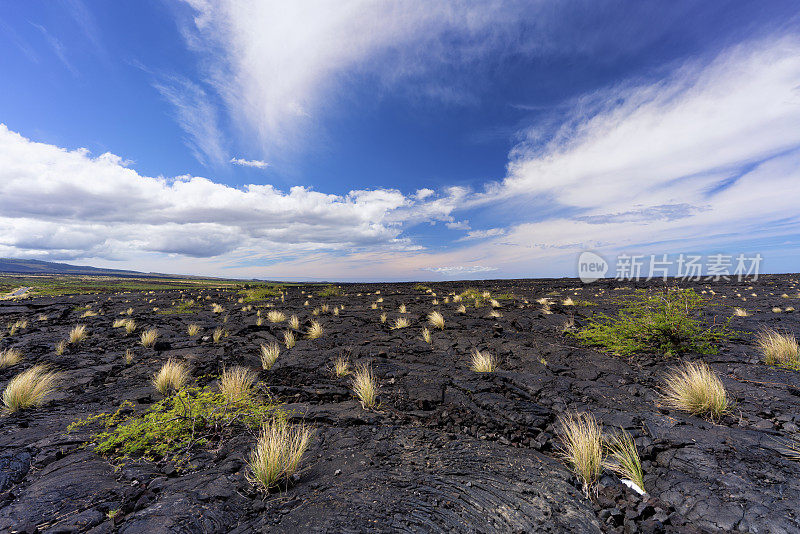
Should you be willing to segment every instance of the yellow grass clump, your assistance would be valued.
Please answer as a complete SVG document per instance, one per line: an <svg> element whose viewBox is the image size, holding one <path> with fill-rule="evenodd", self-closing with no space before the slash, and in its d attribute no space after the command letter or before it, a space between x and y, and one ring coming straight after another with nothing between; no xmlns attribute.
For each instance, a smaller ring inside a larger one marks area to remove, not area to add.
<svg viewBox="0 0 800 534"><path fill-rule="evenodd" d="M306 332L306 339L316 339L322 336L324 332L322 325L316 321L312 321Z"/></svg>
<svg viewBox="0 0 800 534"><path fill-rule="evenodd" d="M462 304L458 306L456 310L456 313L461 314L466 314L466 306Z"/></svg>
<svg viewBox="0 0 800 534"><path fill-rule="evenodd" d="M132 334L136 329L137 325L134 319L129 318L128 320L127 318L124 326L127 334Z"/></svg>
<svg viewBox="0 0 800 534"><path fill-rule="evenodd" d="M225 330L221 327L216 327L212 335L212 339L214 343L218 343L225 335L226 334Z"/></svg>
<svg viewBox="0 0 800 534"><path fill-rule="evenodd" d="M288 320L287 322L290 328L297 330L300 328L300 323L299 319L296 315L292 315Z"/></svg>
<svg viewBox="0 0 800 534"><path fill-rule="evenodd" d="M763 356L766 364L795 369L800 369L800 347L794 335L788 334L782 334L772 329L764 329L758 335L756 344Z"/></svg>
<svg viewBox="0 0 800 534"><path fill-rule="evenodd" d="M14 348L9 348L4 350L0 350L0 369L1 369L15 365L20 362L22 358L22 354L18 349Z"/></svg>
<svg viewBox="0 0 800 534"><path fill-rule="evenodd" d="M310 442L313 432L309 427L301 425L293 426L281 419L276 419L263 425L254 450L251 452L248 464L249 470L248 480L263 490L267 491L290 479L297 471Z"/></svg>
<svg viewBox="0 0 800 534"><path fill-rule="evenodd" d="M403 317L400 317L395 319L393 324L391 328L394 329L400 329L405 328L410 326L410 322L407 318Z"/></svg>
<svg viewBox="0 0 800 534"><path fill-rule="evenodd" d="M215 303L213 304L212 305L212 312L215 313L220 313L224 311L224 308L220 305Z"/></svg>
<svg viewBox="0 0 800 534"><path fill-rule="evenodd" d="M570 413L560 418L561 457L572 467L574 472L583 483L584 492L588 495L590 489L601 473L603 464L603 441L601 428L595 419L591 414L580 414Z"/></svg>
<svg viewBox="0 0 800 534"><path fill-rule="evenodd" d="M115 319L112 326L113 328L117 328L124 327L126 324L126 319Z"/></svg>
<svg viewBox="0 0 800 534"><path fill-rule="evenodd" d="M5 411L11 413L23 409L40 406L45 402L47 396L56 389L59 377L57 373L50 371L43 365L37 365L18 374L11 379L3 392L2 397Z"/></svg>
<svg viewBox="0 0 800 534"><path fill-rule="evenodd" d="M57 342L55 346L55 351L58 356L63 355L63 354L66 350L67 346L67 342L66 340L62 340L58 342Z"/></svg>
<svg viewBox="0 0 800 534"><path fill-rule="evenodd" d="M350 372L350 363L348 359L343 356L338 356L334 362L333 366L333 370L336 377L342 377L348 375Z"/></svg>
<svg viewBox="0 0 800 534"><path fill-rule="evenodd" d="M473 349L471 359L470 368L475 372L486 373L490 373L495 371L498 365L497 358L490 353L476 349Z"/></svg>
<svg viewBox="0 0 800 534"><path fill-rule="evenodd" d="M363 408L367 409L375 406L377 402L377 396L378 388L377 381L370 366L363 364L357 367L351 385L355 395L361 403Z"/></svg>
<svg viewBox="0 0 800 534"><path fill-rule="evenodd" d="M607 440L608 457L604 465L616 473L621 478L626 479L635 484L642 493L645 492L642 466L639 454L632 436L627 432L623 430Z"/></svg>
<svg viewBox="0 0 800 534"><path fill-rule="evenodd" d="M286 320L286 315L282 311L272 310L267 313L267 320L273 323L277 323L282 322Z"/></svg>
<svg viewBox="0 0 800 534"><path fill-rule="evenodd" d="M445 320L443 316L439 311L433 311L428 314L428 321L431 326L438 329L443 330L445 326Z"/></svg>
<svg viewBox="0 0 800 534"><path fill-rule="evenodd" d="M178 391L185 385L189 378L189 372L187 367L181 362L171 359L162 365L161 369L155 373L152 382L157 391L166 396L173 391Z"/></svg>
<svg viewBox="0 0 800 534"><path fill-rule="evenodd" d="M268 344L260 344L260 361L264 370L269 370L278 358L280 354L280 346L274 341Z"/></svg>
<svg viewBox="0 0 800 534"><path fill-rule="evenodd" d="M158 336L158 330L154 329L149 329L143 332L140 336L140 341L143 347L152 347L155 343Z"/></svg>
<svg viewBox="0 0 800 534"><path fill-rule="evenodd" d="M193 337L199 334L199 333L201 329L199 325L193 323L188 325L187 331L189 336Z"/></svg>
<svg viewBox="0 0 800 534"><path fill-rule="evenodd" d="M73 344L79 343L85 339L87 335L86 326L78 324L72 329L69 334L69 342Z"/></svg>
<svg viewBox="0 0 800 534"><path fill-rule="evenodd" d="M422 332L422 337L425 342L429 344L432 342L432 337L430 331L427 327L423 327Z"/></svg>
<svg viewBox="0 0 800 534"><path fill-rule="evenodd" d="M387 315L385 312L380 315L380 322L382 323L386 323L387 319Z"/></svg>
<svg viewBox="0 0 800 534"><path fill-rule="evenodd" d="M284 343L287 349L290 349L295 346L296 340L294 332L289 330L285 330L283 335L284 339Z"/></svg>
<svg viewBox="0 0 800 534"><path fill-rule="evenodd" d="M219 390L229 403L239 402L247 399L251 396L253 385L257 378L256 374L248 368L239 366L229 369L224 369L219 381Z"/></svg>
<svg viewBox="0 0 800 534"><path fill-rule="evenodd" d="M714 371L706 363L687 363L671 371L664 380L664 402L667 406L696 415L708 415L713 419L718 418L730 409L730 404L724 386Z"/></svg>
<svg viewBox="0 0 800 534"><path fill-rule="evenodd" d="M736 316L743 317L747 317L750 315L747 310L742 308L737 307L735 308L734 309L734 315Z"/></svg>

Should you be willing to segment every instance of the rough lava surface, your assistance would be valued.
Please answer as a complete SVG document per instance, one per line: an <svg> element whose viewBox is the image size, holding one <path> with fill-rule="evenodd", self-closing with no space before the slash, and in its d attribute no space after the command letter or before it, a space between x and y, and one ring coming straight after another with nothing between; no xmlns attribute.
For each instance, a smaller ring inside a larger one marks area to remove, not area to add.
<svg viewBox="0 0 800 534"><path fill-rule="evenodd" d="M585 286L570 279L432 283L428 293L409 284L342 284L343 296L318 297L319 286L288 286L285 298L239 303L236 291L204 289L28 298L0 302L0 324L26 319L29 326L0 339L0 348L16 347L24 354L21 363L0 371L0 386L31 365L43 362L63 373L62 385L44 406L0 417L0 532L118 532L122 533L199 532L719 532L800 533L800 463L784 455L785 441L797 437L800 424L800 383L797 372L764 365L753 343L753 333L765 325L800 335L797 276L776 274L754 281L685 283L710 299L705 319L727 320L739 306L751 314L731 320L737 334L713 356L685 355L685 359L706 361L719 374L736 404L732 412L716 423L660 406L660 379L680 359L651 354L625 358L582 346L564 330L581 327L593 313L616 311L615 300L636 287L607 279ZM161 398L149 383L153 374L169 357L189 362L194 377L218 376L224 367L243 365L253 368L272 395L293 411L293 419L311 424L316 432L300 474L284 492L263 495L246 480L246 461L256 433L244 431L223 442L192 450L192 469L177 469L170 462L131 461L120 467L83 445L89 429L66 433L70 422L115 409L127 399L140 411ZM558 455L558 416L572 410L592 412L608 432L622 427L634 435L643 460L647 496L639 496L607 471L589 498ZM323 324L324 336L284 349L271 371L260 370L258 344L281 340L287 323L256 325L258 309L299 315L302 332L314 318ZM335 357L371 365L380 383L380 407L366 411L353 397L347 378L336 378L330 370ZM469 286L499 297L501 317L489 317L490 307L468 307L461 315L451 297ZM482 375L468 369L471 349L488 350L501 360L498 372ZM58 357L53 347L77 323L88 325L88 339ZM432 329L431 345L420 338L428 312L441 310L446 322L444 330ZM129 306L140 328L131 336L111 325ZM140 346L137 333L149 326L159 329L159 341L153 349ZM388 327L405 303L412 326L394 331ZM182 299L200 299L190 313L165 313ZM220 325L231 334L215 344L209 334ZM314 316L312 310L325 304L344 309ZM189 322L204 328L194 339L187 335ZM82 307L90 305L100 315L81 318ZM133 363L125 364L124 352L134 349ZM213 314L210 303L222 304L226 311ZM549 313L537 299L550 298ZM578 305L562 304L568 296Z"/></svg>

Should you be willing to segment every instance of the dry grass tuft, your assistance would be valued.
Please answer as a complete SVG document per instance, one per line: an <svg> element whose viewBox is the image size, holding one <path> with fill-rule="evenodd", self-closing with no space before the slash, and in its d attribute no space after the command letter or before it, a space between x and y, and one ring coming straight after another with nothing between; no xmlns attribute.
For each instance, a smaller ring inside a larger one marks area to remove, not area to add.
<svg viewBox="0 0 800 534"><path fill-rule="evenodd" d="M377 401L377 394L378 388L377 381L370 366L363 364L358 366L353 377L351 386L356 396L360 401L363 408L367 409L375 406Z"/></svg>
<svg viewBox="0 0 800 534"><path fill-rule="evenodd" d="M58 356L63 355L66 350L67 346L67 342L66 340L62 340L58 342L57 342L55 346L55 352Z"/></svg>
<svg viewBox="0 0 800 534"><path fill-rule="evenodd" d="M387 319L387 315L385 312L380 315L380 322L382 323L386 323Z"/></svg>
<svg viewBox="0 0 800 534"><path fill-rule="evenodd" d="M436 311L432 311L432 312L428 314L428 321L433 327L438 329L443 330L445 326L445 320L443 316L440 312Z"/></svg>
<svg viewBox="0 0 800 534"><path fill-rule="evenodd" d="M502 317L502 313L494 309L493 309L488 313L487 317L490 318L500 318Z"/></svg>
<svg viewBox="0 0 800 534"><path fill-rule="evenodd" d="M800 347L794 335L788 334L782 334L772 329L764 329L758 335L756 344L764 357L765 363L782 367L793 369L800 369Z"/></svg>
<svg viewBox="0 0 800 534"><path fill-rule="evenodd" d="M123 327L127 324L127 320L125 319L115 319L112 326L114 328L119 328Z"/></svg>
<svg viewBox="0 0 800 534"><path fill-rule="evenodd" d="M87 336L86 325L77 325L69 332L69 342L73 344L77 344L84 340Z"/></svg>
<svg viewBox="0 0 800 534"><path fill-rule="evenodd" d="M153 328L154 329L149 329L143 332L140 337L140 341L143 347L152 347L155 343L158 336L158 330Z"/></svg>
<svg viewBox="0 0 800 534"><path fill-rule="evenodd" d="M124 360L127 365L129 365L133 362L134 358L134 353L132 349L128 348L125 353Z"/></svg>
<svg viewBox="0 0 800 534"><path fill-rule="evenodd" d="M238 366L231 369L224 369L219 381L219 389L228 402L233 403L239 402L248 399L252 394L252 389L257 377L255 373L247 368Z"/></svg>
<svg viewBox="0 0 800 534"><path fill-rule="evenodd" d="M290 349L295 346L296 340L294 332L289 330L285 330L283 335L284 339L284 343L287 349Z"/></svg>
<svg viewBox="0 0 800 534"><path fill-rule="evenodd" d="M640 457L632 436L627 432L623 430L620 433L613 436L607 442L609 457L604 465L616 473L622 478L627 479L632 482L643 492L645 492L643 474Z"/></svg>
<svg viewBox="0 0 800 534"><path fill-rule="evenodd" d="M296 315L292 315L287 322L288 322L289 327L297 331L300 327L300 323L299 319Z"/></svg>
<svg viewBox="0 0 800 534"><path fill-rule="evenodd" d="M747 310L742 308L738 307L734 308L734 315L737 316L742 317L746 317L750 316L750 315Z"/></svg>
<svg viewBox="0 0 800 534"><path fill-rule="evenodd" d="M225 330L221 327L216 327L212 335L212 339L214 343L218 343L226 334Z"/></svg>
<svg viewBox="0 0 800 534"><path fill-rule="evenodd" d="M476 349L473 349L471 359L470 368L475 372L486 373L490 373L495 371L498 365L497 357L487 352Z"/></svg>
<svg viewBox="0 0 800 534"><path fill-rule="evenodd" d="M495 299L490 299L490 301L489 302L492 308L499 308L503 306Z"/></svg>
<svg viewBox="0 0 800 534"><path fill-rule="evenodd" d="M136 329L137 325L134 319L126 319L125 328L126 334L132 334Z"/></svg>
<svg viewBox="0 0 800 534"><path fill-rule="evenodd" d="M461 314L466 314L466 306L462 304L461 305L460 304L456 310L456 313Z"/></svg>
<svg viewBox="0 0 800 534"><path fill-rule="evenodd" d="M221 313L225 310L224 309L221 305L214 303L216 304L212 304L212 312L215 313Z"/></svg>
<svg viewBox="0 0 800 534"><path fill-rule="evenodd" d="M432 337L430 331L427 327L423 327L422 332L422 337L425 342L429 344L431 344L432 340Z"/></svg>
<svg viewBox="0 0 800 534"><path fill-rule="evenodd" d="M9 348L4 350L0 350L0 369L1 369L15 365L20 362L22 358L22 354L18 349L14 348Z"/></svg>
<svg viewBox="0 0 800 534"><path fill-rule="evenodd" d="M316 339L322 336L324 332L322 325L316 321L312 321L306 332L306 339Z"/></svg>
<svg viewBox="0 0 800 534"><path fill-rule="evenodd" d="M98 313L92 310L86 310L81 316L81 318L93 317L98 316Z"/></svg>
<svg viewBox="0 0 800 534"><path fill-rule="evenodd" d="M302 425L293 426L282 420L276 419L263 425L255 449L251 452L248 464L250 472L248 479L251 483L267 491L288 480L296 473L303 456L308 447L313 433L310 428Z"/></svg>
<svg viewBox="0 0 800 534"><path fill-rule="evenodd" d="M286 320L286 314L280 311L272 310L267 313L267 320L273 323L277 323L282 322Z"/></svg>
<svg viewBox="0 0 800 534"><path fill-rule="evenodd" d="M562 301L562 305L567 306L574 306L575 304L572 298L570 297L568 297Z"/></svg>
<svg viewBox="0 0 800 534"><path fill-rule="evenodd" d="M267 345L263 344L260 345L260 361L264 370L269 370L278 358L280 354L280 346L274 341Z"/></svg>
<svg viewBox="0 0 800 534"><path fill-rule="evenodd" d="M687 363L667 374L664 384L664 402L667 406L696 415L708 415L713 419L718 418L729 410L730 406L724 386L714 371L705 363Z"/></svg>
<svg viewBox="0 0 800 534"><path fill-rule="evenodd" d="M189 336L193 337L199 334L199 333L201 329L199 325L192 323L194 324L189 324L187 330Z"/></svg>
<svg viewBox="0 0 800 534"><path fill-rule="evenodd" d="M40 406L45 402L47 396L55 390L59 379L58 374L49 370L43 365L37 365L18 374L11 379L3 392L2 398L6 413L11 413L23 409Z"/></svg>
<svg viewBox="0 0 800 534"><path fill-rule="evenodd" d="M350 363L348 359L343 356L338 356L334 362L333 366L333 370L336 377L342 377L348 375L350 372Z"/></svg>
<svg viewBox="0 0 800 534"><path fill-rule="evenodd" d="M154 386L162 395L167 396L173 391L178 391L185 385L189 378L189 372L187 367L181 362L171 359L164 363L159 371L155 373L152 382Z"/></svg>
<svg viewBox="0 0 800 534"><path fill-rule="evenodd" d="M398 329L405 328L410 326L410 322L407 318L403 317L400 317L395 319L393 325L390 327L393 329Z"/></svg>
<svg viewBox="0 0 800 534"><path fill-rule="evenodd" d="M398 308L398 313L404 314L407 313L407 309L405 304L401 304Z"/></svg>
<svg viewBox="0 0 800 534"><path fill-rule="evenodd" d="M603 442L601 429L594 417L590 414L580 414L570 413L560 418L560 435L562 443L561 456L572 468L574 472L583 483L584 492L588 495L589 491L601 472L603 464Z"/></svg>

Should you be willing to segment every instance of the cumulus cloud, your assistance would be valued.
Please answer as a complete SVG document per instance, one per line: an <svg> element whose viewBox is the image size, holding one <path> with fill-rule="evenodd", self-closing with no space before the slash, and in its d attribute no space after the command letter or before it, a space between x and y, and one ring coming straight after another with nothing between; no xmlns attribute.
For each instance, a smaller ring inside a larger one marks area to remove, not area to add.
<svg viewBox="0 0 800 534"><path fill-rule="evenodd" d="M233 163L235 165L264 169L268 167L269 163L265 161L259 160L249 160L241 158L237 158L233 157L235 158L231 158L230 163Z"/></svg>
<svg viewBox="0 0 800 534"><path fill-rule="evenodd" d="M426 206L394 189L355 190L342 195L326 194L302 187L292 187L287 193L268 185L249 185L239 190L202 177L184 176L171 179L141 176L118 156L108 153L93 157L84 149L70 151L51 145L32 141L0 124L0 253L5 255L54 258L91 257L119 258L137 252L154 252L197 257L212 257L243 250L256 257L275 257L273 251L356 250L366 247L396 250L412 250L417 247L408 239L400 235L406 225L432 219L449 220L452 201ZM439 203L439 196L430 199L428 203Z"/></svg>

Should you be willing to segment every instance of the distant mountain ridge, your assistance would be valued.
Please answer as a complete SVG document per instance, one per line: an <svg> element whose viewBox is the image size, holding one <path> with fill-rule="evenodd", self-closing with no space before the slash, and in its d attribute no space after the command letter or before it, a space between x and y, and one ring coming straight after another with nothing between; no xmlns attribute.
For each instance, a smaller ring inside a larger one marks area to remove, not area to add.
<svg viewBox="0 0 800 534"><path fill-rule="evenodd" d="M145 273L137 271L100 268L88 266L82 266L38 260L27 260L8 258L0 258L0 272L4 273L23 274L60 274L109 276L171 278L194 278L190 276L180 275L173 275L157 273Z"/></svg>

